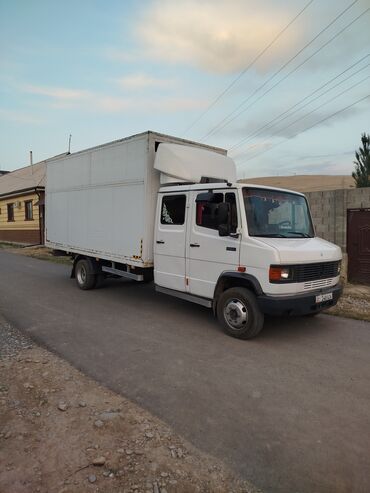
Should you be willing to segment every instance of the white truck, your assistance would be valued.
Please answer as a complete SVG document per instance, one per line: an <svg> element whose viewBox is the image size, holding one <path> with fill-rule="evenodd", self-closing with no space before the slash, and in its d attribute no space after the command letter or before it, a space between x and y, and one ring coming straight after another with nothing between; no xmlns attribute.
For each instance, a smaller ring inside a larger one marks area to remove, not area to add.
<svg viewBox="0 0 370 493"><path fill-rule="evenodd" d="M71 276L76 279L78 287L85 290L94 288L107 276L117 276L139 281L154 281L155 290L212 308L227 334L244 340L256 336L263 327L264 314L281 315L314 315L336 303L341 293L340 272L342 255L339 247L315 236L308 204L303 194L291 191L236 182L236 166L225 150L152 132L147 132L50 160L47 164L46 199L46 245L63 254L71 255L74 261Z"/></svg>

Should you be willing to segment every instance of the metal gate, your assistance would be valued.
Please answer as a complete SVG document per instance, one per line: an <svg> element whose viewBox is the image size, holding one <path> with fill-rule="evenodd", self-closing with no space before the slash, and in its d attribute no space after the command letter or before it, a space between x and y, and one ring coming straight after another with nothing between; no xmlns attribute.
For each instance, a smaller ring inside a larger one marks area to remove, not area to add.
<svg viewBox="0 0 370 493"><path fill-rule="evenodd" d="M347 212L347 242L348 264L348 281L369 284L370 284L370 209L349 209Z"/></svg>

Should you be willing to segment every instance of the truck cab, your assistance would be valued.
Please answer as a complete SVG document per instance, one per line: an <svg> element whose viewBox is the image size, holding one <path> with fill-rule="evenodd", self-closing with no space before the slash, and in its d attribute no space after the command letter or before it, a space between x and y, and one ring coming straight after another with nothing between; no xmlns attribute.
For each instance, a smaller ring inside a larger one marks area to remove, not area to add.
<svg viewBox="0 0 370 493"><path fill-rule="evenodd" d="M291 191L253 185L205 180L209 183L170 185L163 186L159 189L155 224L154 247L154 279L157 290L212 307L227 334L240 338L251 338L258 334L263 327L264 315L314 315L336 303L341 293L339 280L342 255L339 247L315 236L314 228L307 201L303 194Z"/></svg>

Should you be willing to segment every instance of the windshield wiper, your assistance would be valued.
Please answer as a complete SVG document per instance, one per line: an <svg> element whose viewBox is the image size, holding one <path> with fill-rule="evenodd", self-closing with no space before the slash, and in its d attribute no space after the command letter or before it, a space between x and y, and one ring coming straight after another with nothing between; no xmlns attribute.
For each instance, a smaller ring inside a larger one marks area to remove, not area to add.
<svg viewBox="0 0 370 493"><path fill-rule="evenodd" d="M309 234L301 232L295 231L287 231L288 234L295 234L305 238L311 238L311 236Z"/></svg>
<svg viewBox="0 0 370 493"><path fill-rule="evenodd" d="M287 236L279 233L271 233L269 234L261 234L253 235L251 236L258 237L272 237L287 238Z"/></svg>

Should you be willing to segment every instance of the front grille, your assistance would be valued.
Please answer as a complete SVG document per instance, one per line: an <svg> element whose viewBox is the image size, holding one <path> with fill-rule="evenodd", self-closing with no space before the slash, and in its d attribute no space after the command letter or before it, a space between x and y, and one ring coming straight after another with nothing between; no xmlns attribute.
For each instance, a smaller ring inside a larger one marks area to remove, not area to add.
<svg viewBox="0 0 370 493"><path fill-rule="evenodd" d="M331 286L332 282L332 279L330 278L326 279L325 279L310 281L308 281L304 283L304 289L306 290L310 289L314 289L326 287Z"/></svg>
<svg viewBox="0 0 370 493"><path fill-rule="evenodd" d="M338 261L334 261L332 262L325 262L309 264L295 265L293 268L293 272L294 282L305 282L331 278L338 276Z"/></svg>

